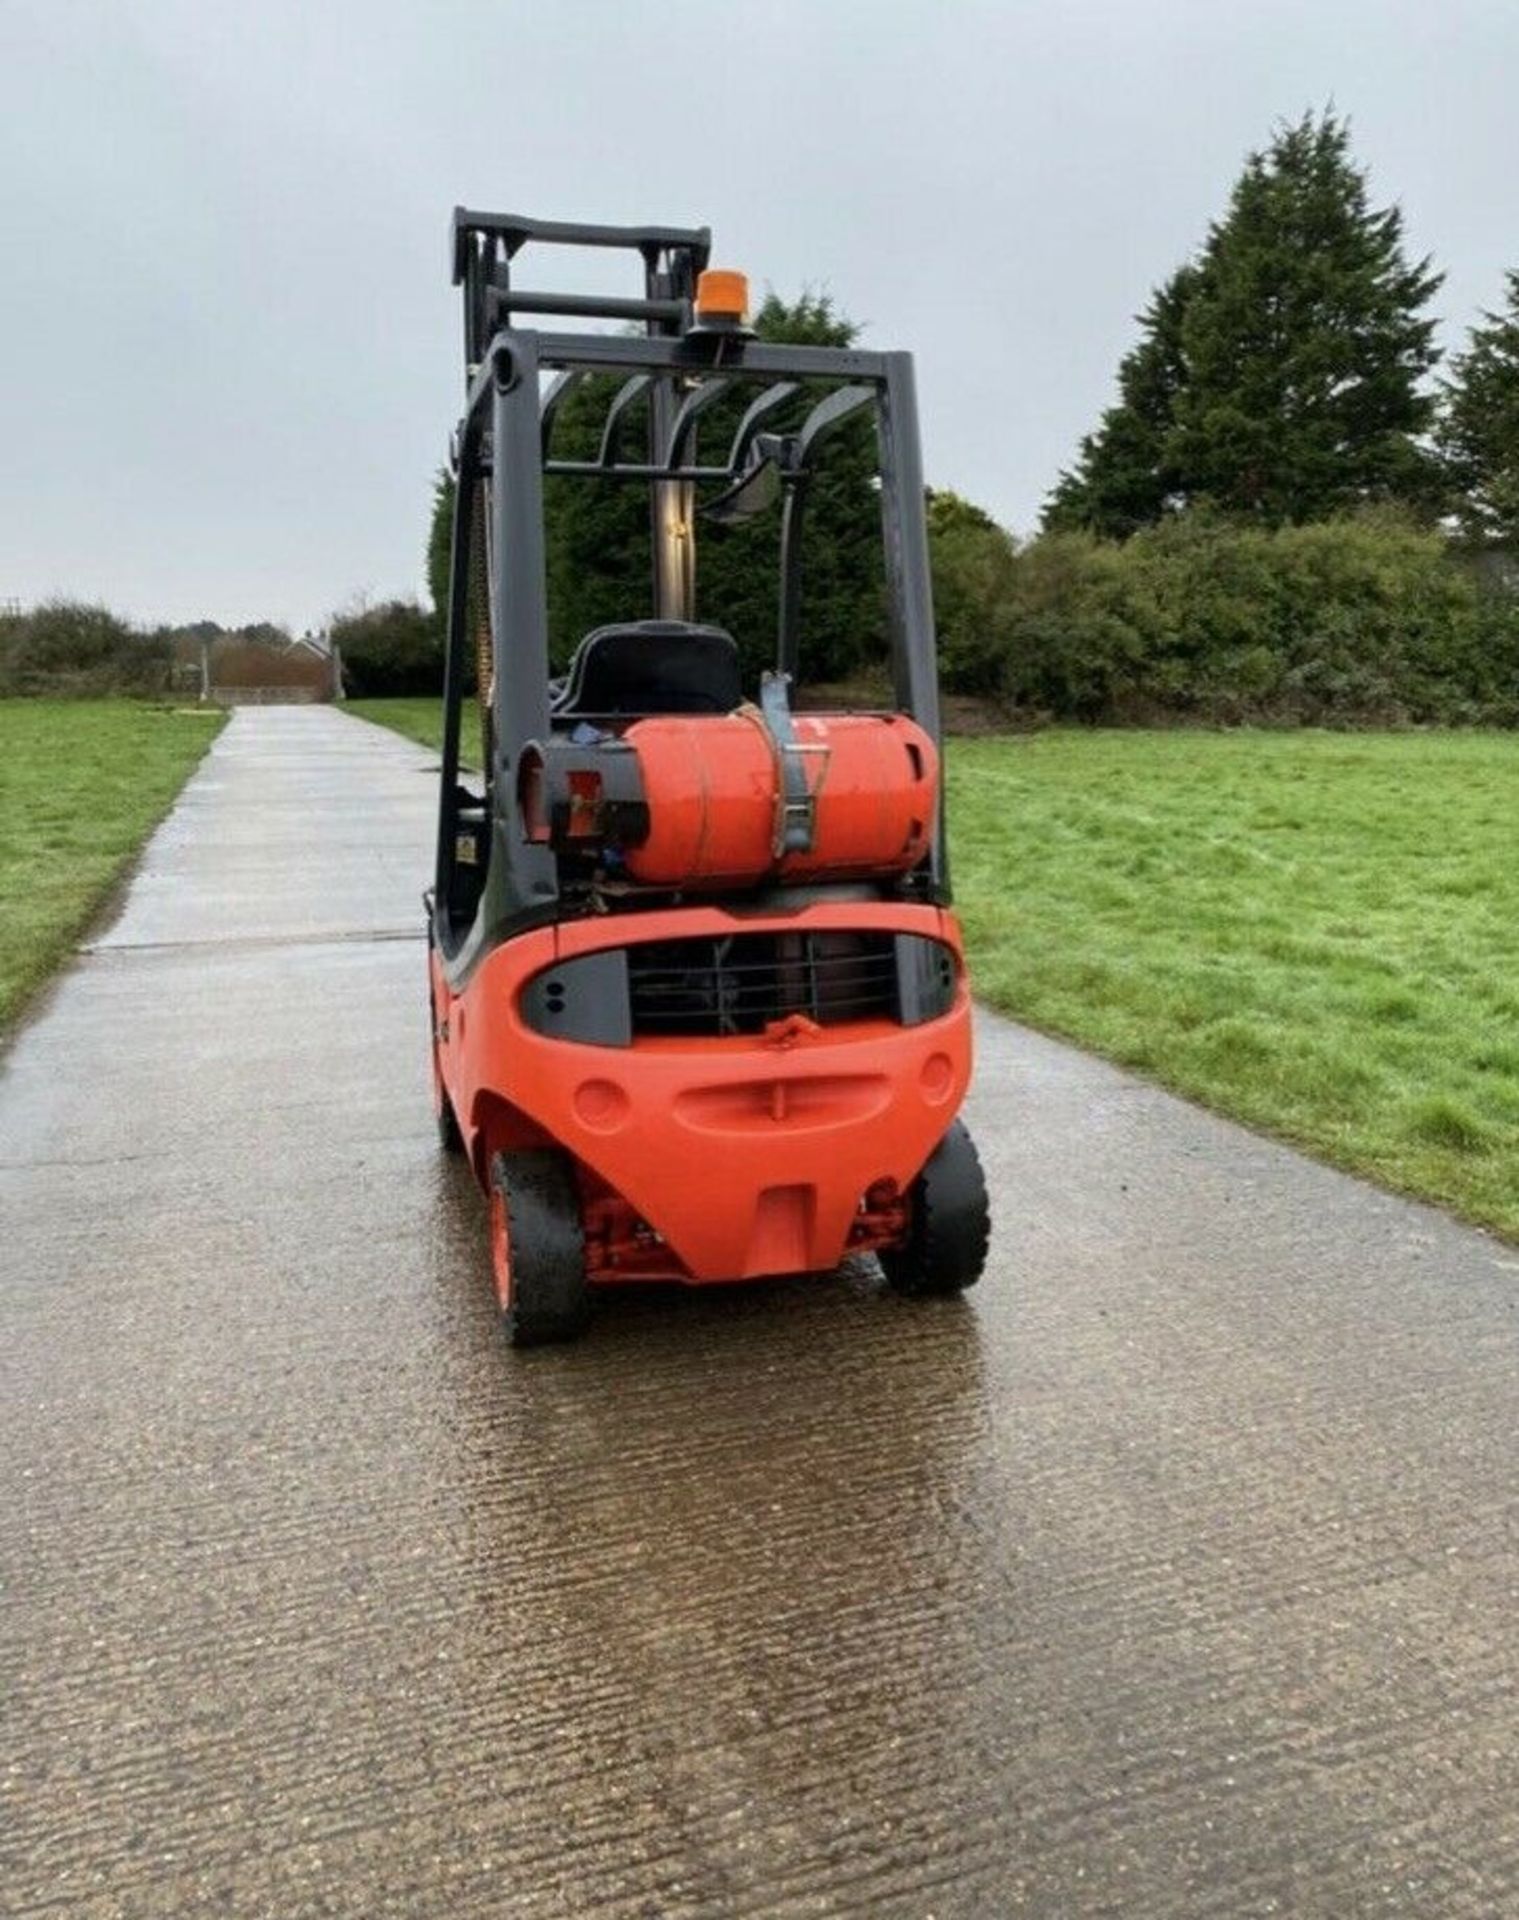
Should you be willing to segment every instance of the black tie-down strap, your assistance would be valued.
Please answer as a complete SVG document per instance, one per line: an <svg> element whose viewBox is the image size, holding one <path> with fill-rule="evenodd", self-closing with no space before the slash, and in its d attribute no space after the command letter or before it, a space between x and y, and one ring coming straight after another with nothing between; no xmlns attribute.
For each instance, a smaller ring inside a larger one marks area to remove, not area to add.
<svg viewBox="0 0 1519 1920"><path fill-rule="evenodd" d="M817 797L822 786L828 758L828 747L798 742L788 698L790 675L768 670L761 677L760 712L775 748L779 775L773 854L777 860L789 854L811 852L815 842ZM816 778L809 783L807 763L811 758L817 766Z"/></svg>

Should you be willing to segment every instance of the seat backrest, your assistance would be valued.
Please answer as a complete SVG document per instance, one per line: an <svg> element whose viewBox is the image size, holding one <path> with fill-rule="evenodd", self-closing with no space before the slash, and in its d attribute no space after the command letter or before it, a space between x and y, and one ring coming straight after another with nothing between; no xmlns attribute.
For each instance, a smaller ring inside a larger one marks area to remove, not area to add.
<svg viewBox="0 0 1519 1920"><path fill-rule="evenodd" d="M743 700L738 651L732 636L721 628L674 621L649 620L603 626L592 631L579 643L563 687L552 704L555 721L577 718L629 719L658 714L721 714L733 711Z"/></svg>

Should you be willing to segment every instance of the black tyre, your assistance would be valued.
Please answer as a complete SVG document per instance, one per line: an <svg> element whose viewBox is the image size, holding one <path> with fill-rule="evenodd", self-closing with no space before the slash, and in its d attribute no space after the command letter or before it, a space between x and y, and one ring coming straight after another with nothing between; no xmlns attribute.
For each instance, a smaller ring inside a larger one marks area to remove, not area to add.
<svg viewBox="0 0 1519 1920"><path fill-rule="evenodd" d="M433 1072L434 1083L433 1104L435 1121L440 1145L445 1152L456 1155L464 1153L464 1141L450 1100L434 1061Z"/></svg>
<svg viewBox="0 0 1519 1920"><path fill-rule="evenodd" d="M441 1072L438 1057L437 1024L436 1009L429 994L429 1038L432 1106L440 1144L444 1151L453 1154L461 1154L464 1150L464 1141Z"/></svg>
<svg viewBox="0 0 1519 1920"><path fill-rule="evenodd" d="M893 1290L913 1298L957 1294L979 1280L988 1250L990 1226L988 1200L983 1172L969 1133L957 1119L937 1147L911 1189L908 1234L903 1246L882 1251L878 1259Z"/></svg>
<svg viewBox="0 0 1519 1920"><path fill-rule="evenodd" d="M579 1193L570 1158L551 1149L496 1154L491 1161L489 1196L493 1275L504 1328L511 1345L523 1347L573 1339L583 1332L590 1318L590 1291L585 1272Z"/></svg>

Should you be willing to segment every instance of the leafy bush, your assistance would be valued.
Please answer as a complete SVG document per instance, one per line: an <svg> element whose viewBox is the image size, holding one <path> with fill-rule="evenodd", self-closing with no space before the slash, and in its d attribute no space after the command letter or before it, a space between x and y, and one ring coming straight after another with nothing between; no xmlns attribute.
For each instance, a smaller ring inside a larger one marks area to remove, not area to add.
<svg viewBox="0 0 1519 1920"><path fill-rule="evenodd" d="M336 615L329 626L332 643L341 650L346 689L360 697L442 693L444 653L438 623L414 601L396 600Z"/></svg>
<svg viewBox="0 0 1519 1920"><path fill-rule="evenodd" d="M1220 723L1251 721L1339 724L1519 723L1519 598L1477 572L1439 536L1389 511L1272 530L1193 512L1142 531L1122 545L1079 532L1049 533L1014 552L995 582L943 558L944 536L935 537L936 580L949 579L952 593L942 617L946 681L953 687L993 693L1025 711L1093 723L1185 718ZM961 637L964 629L988 636L980 655ZM986 592L951 597L968 579Z"/></svg>
<svg viewBox="0 0 1519 1920"><path fill-rule="evenodd" d="M1123 549L1085 534L1049 534L1019 552L1015 568L1010 647L1004 655L1000 693L1012 703L1040 714L1094 721L1113 712L1144 659L1146 638L1125 593Z"/></svg>
<svg viewBox="0 0 1519 1920"><path fill-rule="evenodd" d="M0 616L0 694L90 696L117 693L144 695L165 691L170 683L172 645L166 632L142 632L102 606L55 599L27 611Z"/></svg>
<svg viewBox="0 0 1519 1920"><path fill-rule="evenodd" d="M985 512L952 492L930 490L927 506L930 553L941 676L952 691L993 696L1002 690L1006 663L1013 644L1012 626L1016 605L1017 547L1012 537Z"/></svg>

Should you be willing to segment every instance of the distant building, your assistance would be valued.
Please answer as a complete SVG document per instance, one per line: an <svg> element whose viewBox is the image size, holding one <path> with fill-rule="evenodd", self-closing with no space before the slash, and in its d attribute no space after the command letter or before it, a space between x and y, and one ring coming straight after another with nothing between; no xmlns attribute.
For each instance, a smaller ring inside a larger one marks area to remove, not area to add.
<svg viewBox="0 0 1519 1920"><path fill-rule="evenodd" d="M265 626L225 631L208 622L178 630L173 641L175 683L181 690L218 705L247 704L313 703L331 700L340 693L338 667L323 637L308 633L294 640L277 628Z"/></svg>

